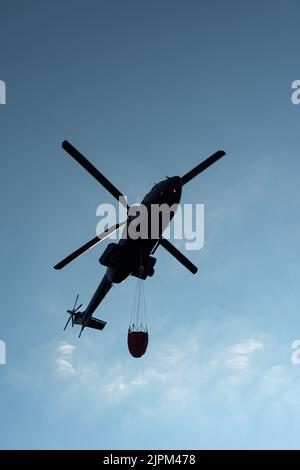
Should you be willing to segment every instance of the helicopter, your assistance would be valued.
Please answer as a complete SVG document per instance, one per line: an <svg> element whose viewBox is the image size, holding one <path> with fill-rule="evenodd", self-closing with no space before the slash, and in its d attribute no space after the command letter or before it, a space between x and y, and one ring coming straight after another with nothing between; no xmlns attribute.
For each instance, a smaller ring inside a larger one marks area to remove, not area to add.
<svg viewBox="0 0 300 470"><path fill-rule="evenodd" d="M80 311L82 304L77 306L78 294L73 308L67 311L69 317L65 326L64 331L71 321L72 326L77 325L81 326L79 338L86 327L102 331L107 322L93 317L94 312L114 284L121 283L131 275L144 280L148 277L153 276L156 259L153 255L159 246L165 249L193 274L197 273L197 267L167 239L162 234L175 215L175 211L171 211L168 220L164 223L160 223L155 237L143 237L133 238L129 236L122 236L118 243L109 243L98 261L107 268L105 273L95 292L85 310ZM62 144L62 148L72 157L116 199L126 208L128 216L126 220L110 227L90 240L54 266L55 270L60 270L118 230L123 227L124 233L128 234L129 225L135 220L136 216L131 214L131 208L127 203L125 196L66 139ZM141 204L149 210L147 214L148 222L151 227L151 206L165 204L170 207L178 205L182 195L182 187L225 155L224 151L219 150L181 177L179 176L168 177L156 184L144 197Z"/></svg>

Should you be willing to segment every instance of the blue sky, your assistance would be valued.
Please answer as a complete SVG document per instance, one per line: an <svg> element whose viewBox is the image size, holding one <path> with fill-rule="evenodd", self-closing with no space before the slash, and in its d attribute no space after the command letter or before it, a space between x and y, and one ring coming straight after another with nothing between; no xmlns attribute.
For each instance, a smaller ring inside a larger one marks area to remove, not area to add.
<svg viewBox="0 0 300 470"><path fill-rule="evenodd" d="M300 338L299 309L300 224L298 218L299 196L299 134L300 106L291 105L291 82L299 78L299 3L295 1L136 1L82 1L22 2L13 0L1 2L0 57L0 78L7 84L7 104L0 107L1 197L2 222L1 247L1 304L0 338L7 344L7 365L0 365L0 448L299 448L299 421L300 366L291 364L291 341ZM135 284L134 279L112 289L96 315L109 323L103 332L87 331L79 341L75 330L63 331L66 308L71 306L77 293L86 306L104 271L97 260L107 242L59 273L51 266L94 235L97 221L95 210L100 202L113 202L108 193L59 148L65 138L76 146L135 203L158 181L169 175L182 175L217 149L225 149L227 156L184 188L183 202L205 203L205 245L202 251L187 254L200 269L195 277L160 249L154 277L145 281L150 339L147 355L136 361L127 352L126 336Z"/></svg>

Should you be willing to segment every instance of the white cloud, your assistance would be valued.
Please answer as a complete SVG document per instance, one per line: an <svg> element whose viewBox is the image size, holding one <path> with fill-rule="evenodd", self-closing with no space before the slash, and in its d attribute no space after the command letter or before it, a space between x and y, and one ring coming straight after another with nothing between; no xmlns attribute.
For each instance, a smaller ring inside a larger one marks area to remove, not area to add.
<svg viewBox="0 0 300 470"><path fill-rule="evenodd" d="M226 367L233 369L247 369L250 365L250 360L253 354L257 351L262 349L264 345L262 341L253 339L248 339L243 342L239 343L228 348L224 351L224 363Z"/></svg>
<svg viewBox="0 0 300 470"><path fill-rule="evenodd" d="M73 375L76 373L75 369L70 361L67 360L62 358L57 358L56 361L57 370L58 374L65 377L68 376Z"/></svg>
<svg viewBox="0 0 300 470"><path fill-rule="evenodd" d="M231 348L231 352L234 354L249 354L255 351L263 348L263 342L259 340L251 339L249 339L245 341L237 344Z"/></svg>
<svg viewBox="0 0 300 470"><path fill-rule="evenodd" d="M76 372L73 362L73 353L76 347L66 342L61 342L56 349L57 356L56 361L56 368L58 375L65 377L74 375Z"/></svg>
<svg viewBox="0 0 300 470"><path fill-rule="evenodd" d="M286 386L288 374L287 373L287 368L284 366L279 364L273 366L265 371L261 384L262 390L266 393L273 393L277 391L281 391Z"/></svg>
<svg viewBox="0 0 300 470"><path fill-rule="evenodd" d="M62 355L65 356L73 355L72 354L75 349L75 346L65 342L62 342L57 348L57 352Z"/></svg>
<svg viewBox="0 0 300 470"><path fill-rule="evenodd" d="M116 413L120 424L116 441L129 443L134 440L134 433L125 436L128 422L141 429L147 422L150 429L160 418L163 427L167 430L176 425L175 419L184 421L186 416L190 416L189 424L194 430L194 435L200 435L205 427L210 428L211 420L230 421L232 426L248 426L250 421L257 419L264 425L270 419L276 418L279 408L283 416L296 398L288 389L285 376L289 374L288 368L275 365L270 355L270 339L260 333L243 340L243 332L235 332L233 338L238 337L237 341L230 344L223 342L222 337L217 336L217 341L213 340L209 334L212 330L210 322L199 323L190 335L188 330L175 331L158 339L154 338L147 355L137 361L128 356L125 350L111 359L108 366L105 357L98 352L103 350L103 346L84 338L80 345L80 354L76 355L76 348L70 343L60 343L56 348L56 370L58 375L64 379L61 390L64 407L70 407L70 413L74 406L80 404L84 420L92 425L112 411ZM260 414L263 406L266 418ZM105 349L110 351L108 342ZM143 442L150 438L145 436ZM194 446L198 443L196 436ZM226 433L222 438L226 439Z"/></svg>
<svg viewBox="0 0 300 470"><path fill-rule="evenodd" d="M249 365L249 359L247 355L240 354L236 354L226 359L225 362L226 367L234 369L244 369L248 367Z"/></svg>
<svg viewBox="0 0 300 470"><path fill-rule="evenodd" d="M207 359L202 358L203 352L203 345L196 334L187 344L183 334L183 339L171 338L167 343L157 344L150 360L148 356L142 359L128 362L128 358L121 358L113 363L109 369L104 368L97 362L91 362L91 358L84 354L82 349L75 368L73 358L75 347L67 343L61 343L57 349L58 356L57 365L57 372L63 376L74 376L74 386L86 386L86 393L90 393L94 397L104 396L107 400L116 400L121 401L129 396L143 392L157 390L159 393L161 402L170 404L175 402L183 407L188 406L192 396L196 396L199 387L206 387L213 379L216 384L225 383L231 386L239 387L241 383L241 372L244 374L242 378L244 381L246 372L249 367L251 358L255 352L263 348L262 340L251 339L217 351L212 350L211 354Z"/></svg>
<svg viewBox="0 0 300 470"><path fill-rule="evenodd" d="M262 427L278 416L282 419L287 415L292 406L296 406L297 396L293 381L287 382L288 378L297 368L289 369L290 364L284 366L274 362L271 355L272 338L256 333L245 339L243 329L233 331L231 344L222 335L224 328L220 328L220 332L212 338L212 324L208 322L199 322L191 333L187 327L152 339L147 355L137 361L127 355L125 347L107 361L106 355L102 354L103 349L109 354L112 347L109 341L104 345L83 337L80 343L80 355L73 343L63 342L51 346L55 353L55 366L56 376L62 379L56 383L63 408L71 413L75 406L80 406L82 419L92 426L114 412L120 424L116 436L116 442L130 444L137 436L132 430L128 435L127 423L131 423L131 429L153 429L159 419L162 427L167 433L172 429L176 429L176 421L186 423L193 431L188 435L201 436L201 445L205 447L206 430L216 433L212 422L230 422L233 427L242 425L247 427L252 420L260 422ZM140 446L152 437L146 432L145 436L140 438ZM200 445L196 437L188 445ZM219 438L226 441L227 436L220 431ZM178 436L182 439L186 432L178 430ZM118 336L112 335L113 341ZM296 390L300 389L300 382Z"/></svg>

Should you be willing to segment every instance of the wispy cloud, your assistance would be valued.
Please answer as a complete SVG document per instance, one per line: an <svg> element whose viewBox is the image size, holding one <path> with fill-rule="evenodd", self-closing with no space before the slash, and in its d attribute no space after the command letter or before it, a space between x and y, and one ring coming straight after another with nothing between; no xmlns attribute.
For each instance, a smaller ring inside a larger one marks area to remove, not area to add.
<svg viewBox="0 0 300 470"><path fill-rule="evenodd" d="M241 343L239 343L235 345L231 348L231 352L235 354L249 354L253 352L263 348L263 342L259 340L251 339L249 339Z"/></svg>
<svg viewBox="0 0 300 470"><path fill-rule="evenodd" d="M133 428L145 430L145 422L153 430L159 417L164 433L174 436L169 442L176 442L176 420L182 420L192 431L186 433L189 438L185 444L182 432L178 430L178 439L182 446L206 446L206 434L208 443L215 433L214 420L228 421L233 428L240 429L241 424L247 427L252 421L259 420L262 429L270 420L283 419L297 403L297 394L300 388L289 365L273 362L268 350L273 340L260 333L244 338L242 332L234 332L232 344L225 342L219 334L212 340L212 322L199 322L191 334L188 329L175 330L169 335L159 338L153 338L148 353L140 360L135 360L123 353L112 358L108 365L104 356L99 353L104 347L84 337L77 347L68 342L62 342L47 349L47 354L51 352L55 375L44 376L45 383L51 381L56 394L60 397L64 412L71 413L74 407L80 407L82 420L92 426L111 413L120 422L115 440L125 446L135 441L137 434L128 433L129 422ZM152 439L152 445L159 445L153 436L146 433L144 437L140 436L136 445L144 447L146 440ZM222 435L218 437L225 443L228 437ZM196 436L202 436L201 444ZM264 415L260 415L263 407ZM106 342L106 348L111 346Z"/></svg>
<svg viewBox="0 0 300 470"><path fill-rule="evenodd" d="M73 355L72 354L75 349L75 346L65 342L62 343L61 342L57 348L57 352L62 355L67 356Z"/></svg>
<svg viewBox="0 0 300 470"><path fill-rule="evenodd" d="M76 372L74 367L70 361L62 358L57 358L56 360L57 370L58 374L62 376L69 376L75 374L75 372Z"/></svg>
<svg viewBox="0 0 300 470"><path fill-rule="evenodd" d="M121 358L111 363L111 367L103 369L100 364L94 361L84 353L85 349L82 347L80 356L76 358L76 368L73 361L74 346L66 343L60 344L58 348L57 369L59 375L71 378L70 387L84 386L84 393L88 395L88 402L97 400L101 397L109 402L121 402L141 393L150 393L157 392L159 403L164 407L180 406L182 408L188 407L193 400L197 402L199 390L204 390L214 382L217 389L220 384L237 388L241 386L241 378L250 377L251 373L250 369L251 361L255 362L255 354L263 350L264 345L262 341L252 338L212 352L207 358L203 357L203 346L197 334L195 334L186 341L186 335L182 335L181 339L170 338L167 342L156 344L151 358L146 357L139 361L130 361L126 358Z"/></svg>
<svg viewBox="0 0 300 470"><path fill-rule="evenodd" d="M234 369L246 369L250 364L251 357L256 351L261 350L264 346L262 341L253 339L248 339L241 343L236 344L229 348L224 351L224 364L228 367Z"/></svg>
<svg viewBox="0 0 300 470"><path fill-rule="evenodd" d="M74 375L76 372L73 362L73 353L76 347L66 342L61 342L58 346L56 350L56 368L58 375L65 377Z"/></svg>
<svg viewBox="0 0 300 470"><path fill-rule="evenodd" d="M244 369L248 367L249 365L249 359L247 355L236 354L232 356L227 358L225 361L225 365L230 368L235 369Z"/></svg>

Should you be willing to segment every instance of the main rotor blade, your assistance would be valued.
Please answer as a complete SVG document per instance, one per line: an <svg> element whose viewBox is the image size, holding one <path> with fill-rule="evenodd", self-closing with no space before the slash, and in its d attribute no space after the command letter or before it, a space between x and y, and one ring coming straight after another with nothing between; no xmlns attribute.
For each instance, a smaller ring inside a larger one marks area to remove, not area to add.
<svg viewBox="0 0 300 470"><path fill-rule="evenodd" d="M173 245L166 239L163 236L158 243L162 246L172 255L184 266L190 271L194 274L197 272L198 268L186 257Z"/></svg>
<svg viewBox="0 0 300 470"><path fill-rule="evenodd" d="M119 223L109 228L103 232L98 236L95 237L89 241L81 247L73 252L64 259L54 266L54 269L58 270L61 269L74 260L90 249L94 247L103 240L120 228L124 225L125 225L127 221L126 221Z"/></svg>
<svg viewBox="0 0 300 470"><path fill-rule="evenodd" d="M108 179L87 160L75 147L66 140L62 144L62 148L67 152L85 169L114 197L128 210L129 208L124 196Z"/></svg>
<svg viewBox="0 0 300 470"><path fill-rule="evenodd" d="M186 184L200 173L205 170L211 165L217 161L221 158L226 154L224 151L218 151L202 162L197 166L193 169L187 173L181 178L182 180L182 185Z"/></svg>

